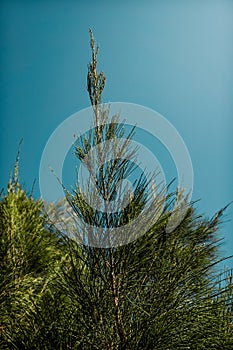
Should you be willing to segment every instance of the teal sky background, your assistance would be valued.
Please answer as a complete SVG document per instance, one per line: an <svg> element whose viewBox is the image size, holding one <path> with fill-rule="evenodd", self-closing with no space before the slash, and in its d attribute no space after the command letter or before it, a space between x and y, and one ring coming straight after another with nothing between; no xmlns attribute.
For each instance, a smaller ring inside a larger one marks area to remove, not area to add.
<svg viewBox="0 0 233 350"><path fill-rule="evenodd" d="M59 124L70 115L90 105L86 89L87 64L90 59L88 27L92 28L97 41L100 45L99 68L104 70L107 79L103 102L129 102L143 105L159 112L170 121L182 136L190 152L194 170L194 187L193 200L201 199L196 205L199 212L209 216L233 200L233 61L233 0L206 0L108 1L67 1L0 1L0 43L1 47L0 66L1 83L0 98L1 123L0 130L0 167L1 187L6 187L10 172L13 167L20 138L24 139L21 149L21 161L20 174L21 180L29 191L35 178L35 196L39 197L39 163L45 145L50 135ZM225 255L233 254L233 204L227 210L220 234L226 239L221 249ZM159 161L166 168L166 156ZM233 258L224 264L233 267ZM166 174L169 181L177 174L173 174Z"/></svg>

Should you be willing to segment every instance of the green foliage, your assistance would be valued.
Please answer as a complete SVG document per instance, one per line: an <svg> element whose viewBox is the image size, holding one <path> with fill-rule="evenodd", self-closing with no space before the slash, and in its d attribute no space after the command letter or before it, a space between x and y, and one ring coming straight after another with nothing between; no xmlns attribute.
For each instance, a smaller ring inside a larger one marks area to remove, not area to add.
<svg viewBox="0 0 233 350"><path fill-rule="evenodd" d="M17 159L14 177L9 181L7 195L2 194L0 205L0 306L1 314L0 327L2 335L0 339L1 348L10 348L27 347L24 338L28 336L28 328L34 326L34 322L30 315L34 313L39 308L44 296L49 290L48 286L53 277L58 267L58 263L61 258L61 251L58 237L46 227L46 218L43 212L43 206L41 201L34 201L32 197L27 195L18 183L18 161Z"/></svg>
<svg viewBox="0 0 233 350"><path fill-rule="evenodd" d="M104 249L87 247L81 247L73 242L70 247L70 259L61 279L61 287L73 302L73 311L77 318L70 325L74 322L81 349L231 349L233 342L232 315L230 308L232 304L232 282L221 288L215 279L211 265L217 260L213 258L216 251L216 245L215 238L217 226L213 226L213 220L196 219L191 207L185 219L177 230L166 236L165 229L168 216L164 213L161 219L150 232L134 242L120 247Z"/></svg>
<svg viewBox="0 0 233 350"><path fill-rule="evenodd" d="M217 266L219 241L218 230L224 210L220 210L213 218L207 219L196 213L193 204L189 204L184 219L174 229L170 220L179 214L172 203L175 196L149 193L150 180L135 178L133 193L126 193L127 205L111 216L108 210L94 210L95 205L102 200L109 210L108 203L116 197L116 185L134 171L133 161L137 151L129 146L134 130L127 135L123 144L117 143L117 138L124 137L124 122L120 123L117 115L109 119L109 110L101 108L100 103L105 82L104 74L97 72L97 49L91 32L92 61L88 67L88 90L94 113L94 126L87 134L77 140L75 147L75 156L85 164L95 182L96 190L89 186L85 192L79 182L71 192L66 189L66 197L70 205L65 201L46 205L47 216L41 201L36 201L21 188L18 179L18 157L16 163L14 177L9 181L7 193L0 197L0 349L48 350L52 349L109 350L151 350L196 349L229 350L233 348L233 287L231 270L219 273ZM129 237L140 237L122 245L106 244L106 248L95 246L97 229L101 227L104 239L108 238L107 243L115 242L111 229L129 224L144 210L145 215L137 225L130 226ZM83 224L76 225L75 218L70 219L71 208L82 222L90 224L91 229L86 230ZM88 156L92 146L97 146L97 158ZM145 205L149 199L153 205L154 211L146 211ZM103 142L109 140L113 146L103 147ZM118 156L106 161L108 153ZM147 226L147 221L155 218L152 225Z"/></svg>

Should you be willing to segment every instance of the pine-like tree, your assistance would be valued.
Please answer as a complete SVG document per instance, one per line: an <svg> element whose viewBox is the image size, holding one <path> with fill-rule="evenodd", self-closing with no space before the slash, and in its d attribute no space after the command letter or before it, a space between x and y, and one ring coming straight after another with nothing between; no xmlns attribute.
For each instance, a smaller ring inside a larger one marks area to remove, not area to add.
<svg viewBox="0 0 233 350"><path fill-rule="evenodd" d="M50 285L62 256L62 250L58 235L50 230L43 208L43 204L41 200L35 201L30 194L29 196L20 185L18 176L19 154L18 152L14 173L9 182L6 194L1 193L0 210L0 321L0 349L31 349L39 334L42 340L44 335L47 331L46 324L49 320L49 312L56 304L53 299L54 294L59 295L53 291ZM43 305L45 299L47 304L43 311L47 311L47 315L39 312ZM58 315L53 315L55 319Z"/></svg>
<svg viewBox="0 0 233 350"><path fill-rule="evenodd" d="M97 49L91 32L92 60L88 67L87 87L93 110L93 125L89 132L79 137L75 145L75 154L90 173L90 180L86 185L78 182L72 191L66 190L66 198L73 212L72 223L67 222L67 213L72 211L65 206L59 207L52 224L44 213L41 201L34 201L21 187L18 180L18 158L13 178L9 183L7 194L2 194L0 205L0 332L0 349L23 349L50 350L58 349L103 350L136 350L207 349L220 350L233 348L232 302L232 272L227 272L219 275L217 270L219 240L218 229L224 209L220 211L210 220L196 214L193 204L189 203L184 220L168 234L167 226L174 213L173 200L175 196L165 196L163 189L155 197L151 191L151 176L137 178L134 160L138 150L130 146L136 128L126 132L125 123L117 116L110 116L110 109L100 104L105 82L105 75L97 72ZM130 175L134 180L133 189L126 188L123 180ZM114 236L116 226L122 235ZM134 220L143 212L140 222Z"/></svg>
<svg viewBox="0 0 233 350"><path fill-rule="evenodd" d="M87 86L93 110L94 126L88 133L78 138L75 148L75 154L85 165L90 174L90 179L86 188L77 183L73 192L66 191L68 201L79 219L79 225L75 234L79 243L70 240L70 259L61 277L61 287L70 298L73 312L67 329L73 330L77 337L77 343L73 344L74 349L149 349L231 349L233 345L232 314L232 282L219 289L215 267L218 261L218 252L219 238L217 233L223 210L219 211L211 220L195 215L194 205L190 204L185 217L178 227L168 234L166 228L172 213L172 202L170 196L164 198L163 193L152 199L153 207L160 208L165 201L165 206L149 229L146 224L146 218L150 223L155 211L146 211L146 204L150 197L150 182L141 177L135 180L133 191L129 194L123 186L117 184L134 171L133 162L136 150L131 148L130 141L133 137L134 129L125 137L126 141L120 148L116 140L124 135L124 122L120 122L118 117L109 115L109 109L101 105L101 98L105 83L105 75L97 72L97 49L91 32L91 40L92 60L88 67ZM118 236L116 242L114 227L123 227L131 222L143 209L145 213L142 225L132 226L125 232L129 237L129 243L120 245ZM123 210L115 210L112 215L111 201L117 197L120 204L127 203ZM146 232L136 240L131 239L146 227ZM96 153L91 153L92 146L96 149ZM120 189L127 197L119 195Z"/></svg>

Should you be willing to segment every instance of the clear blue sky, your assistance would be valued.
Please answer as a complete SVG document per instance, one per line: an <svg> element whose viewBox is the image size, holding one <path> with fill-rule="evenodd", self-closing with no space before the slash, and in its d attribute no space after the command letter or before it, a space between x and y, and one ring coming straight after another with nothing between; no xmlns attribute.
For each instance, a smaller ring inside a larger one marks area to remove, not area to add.
<svg viewBox="0 0 233 350"><path fill-rule="evenodd" d="M90 56L88 28L92 28L101 48L99 59L100 65L107 77L107 83L104 95L104 102L115 101L131 102L143 105L158 111L173 124L182 136L189 150L193 163L195 180L193 200L201 199L197 205L198 211L209 216L233 200L233 137L233 2L225 0L177 0L132 1L105 1L1 1L0 9L1 23L1 87L0 96L1 118L0 137L1 151L0 155L1 179L1 186L6 187L10 171L13 166L19 140L23 137L21 156L21 179L28 191L36 178L35 196L39 196L38 175L40 158L46 142L53 130L68 116L89 105L86 89L86 78L87 66ZM226 220L231 220L223 225L221 233L225 238L225 243L222 247L226 255L233 254L233 205L227 211Z"/></svg>

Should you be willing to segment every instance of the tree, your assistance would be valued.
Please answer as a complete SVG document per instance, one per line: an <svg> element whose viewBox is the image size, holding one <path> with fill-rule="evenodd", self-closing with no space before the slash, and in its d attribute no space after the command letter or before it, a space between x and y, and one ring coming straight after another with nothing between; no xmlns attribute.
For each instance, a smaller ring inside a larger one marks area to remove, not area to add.
<svg viewBox="0 0 233 350"><path fill-rule="evenodd" d="M194 205L190 203L185 217L178 227L168 234L166 229L169 219L173 213L171 196L164 197L163 191L153 199L153 205L159 207L165 203L163 210L154 222L153 227L147 228L145 219L142 226L131 226L127 233L130 237L128 244L116 244L113 227L120 227L131 222L146 207L146 203L150 198L150 182L141 177L135 180L133 193L129 193L123 186L121 180L134 171L133 161L136 151L129 146L135 131L134 127L126 137L126 142L118 148L118 143L114 141L124 134L124 122L119 122L119 116L110 117L108 109L100 104L105 82L104 72L97 73L97 57L98 51L91 31L91 40L92 60L88 67L87 86L93 110L94 126L88 133L78 138L75 149L75 155L84 163L90 174L90 179L86 188L78 183L73 191L66 190L67 199L79 219L76 234L78 242L70 241L70 260L61 277L61 286L73 302L72 307L74 317L71 321L69 329L75 329L78 342L77 348L85 349L229 349L233 346L232 317L229 307L232 303L232 282L219 289L216 280L217 274L215 270L218 260L218 228L224 209L219 211L212 219L208 220L195 213ZM124 209L112 211L111 202L117 197L120 206L125 203ZM132 240L132 235L137 236L135 231L142 229L146 227L146 233L136 240ZM146 211L145 218L155 213ZM97 152L89 155L94 146ZM108 139L112 141L109 147ZM124 194L121 198L119 192ZM103 244L100 248L99 241Z"/></svg>
<svg viewBox="0 0 233 350"><path fill-rule="evenodd" d="M97 57L98 53L93 36L90 31L91 39L92 60L88 67L87 87L93 110L94 124L88 132L77 138L74 151L75 155L85 166L91 175L90 182L78 181L72 190L65 189L67 201L55 207L49 204L49 210L54 211L54 215L45 216L41 201L35 201L22 190L18 180L18 159L13 179L9 182L7 195L2 195L0 206L0 230L1 278L0 282L1 332L0 344L2 349L79 349L83 350L100 349L117 350L164 349L233 349L232 302L233 289L231 271L218 274L218 249L219 243L218 230L225 208L221 210L210 219L196 213L193 202L188 204L186 214L181 223L168 233L167 225L177 213L173 204L176 194L165 195L163 188L155 196L151 190L152 176L136 178L134 162L137 150L131 146L135 128L126 133L125 122L120 120L120 116L110 116L110 110L100 103L105 83L105 75L97 70ZM128 188L122 180L130 174L134 180L133 189ZM134 223L139 213L143 213L140 222ZM115 236L116 226L123 235ZM67 213L72 215L72 222L67 221ZM124 142L117 141L125 135ZM148 201L153 210L147 208Z"/></svg>
<svg viewBox="0 0 233 350"><path fill-rule="evenodd" d="M1 193L0 210L0 310L1 315L0 324L0 349L31 348L36 335L43 326L42 322L43 318L41 314L38 324L36 324L36 315L42 304L45 297L54 307L55 303L52 300L51 294L53 294L50 283L61 259L62 251L58 236L50 230L48 226L46 216L43 211L43 205L42 201L36 201L22 189L18 179L19 151L18 153L14 173L8 184L7 194Z"/></svg>

